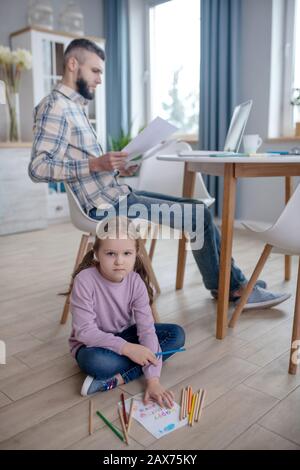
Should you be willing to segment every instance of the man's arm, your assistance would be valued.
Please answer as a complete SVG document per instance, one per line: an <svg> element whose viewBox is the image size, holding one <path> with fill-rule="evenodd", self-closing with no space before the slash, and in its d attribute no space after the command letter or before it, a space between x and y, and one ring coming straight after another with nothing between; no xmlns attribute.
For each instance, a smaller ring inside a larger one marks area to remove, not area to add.
<svg viewBox="0 0 300 470"><path fill-rule="evenodd" d="M29 175L33 181L40 181L44 182L57 181L71 181L81 179L90 174L89 164L89 160L70 160L65 157L66 151L70 140L71 130L69 124L62 111L57 104L48 104L39 110L36 115L34 131L34 138L31 159L29 166Z"/></svg>

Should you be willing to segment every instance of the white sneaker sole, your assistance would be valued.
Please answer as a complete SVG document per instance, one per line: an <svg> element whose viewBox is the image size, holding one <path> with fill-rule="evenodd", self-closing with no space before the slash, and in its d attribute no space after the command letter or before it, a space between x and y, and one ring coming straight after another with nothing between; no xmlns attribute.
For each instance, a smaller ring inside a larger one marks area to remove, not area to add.
<svg viewBox="0 0 300 470"><path fill-rule="evenodd" d="M291 297L291 294L287 293L279 297L278 298L263 302L254 303L246 304L243 309L244 310L261 309L265 309L273 307L285 301ZM238 305L238 304L239 303L235 304Z"/></svg>
<svg viewBox="0 0 300 470"><path fill-rule="evenodd" d="M90 386L94 379L92 376L87 376L86 379L85 379L81 389L81 394L82 396L86 396L88 395L88 391Z"/></svg>

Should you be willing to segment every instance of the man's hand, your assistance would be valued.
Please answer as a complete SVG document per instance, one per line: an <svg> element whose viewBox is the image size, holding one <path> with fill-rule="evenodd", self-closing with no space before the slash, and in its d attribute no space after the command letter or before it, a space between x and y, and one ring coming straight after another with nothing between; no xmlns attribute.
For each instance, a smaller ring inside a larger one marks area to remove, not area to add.
<svg viewBox="0 0 300 470"><path fill-rule="evenodd" d="M146 366L150 364L158 365L158 361L156 357L152 351L146 347L143 346L138 344L127 342L123 347L122 351L122 355L126 356L134 362L142 366Z"/></svg>
<svg viewBox="0 0 300 470"><path fill-rule="evenodd" d="M119 171L119 175L122 176L130 176L134 175L134 174L137 170L140 167L137 165L133 166L132 166L127 169L123 169Z"/></svg>
<svg viewBox="0 0 300 470"><path fill-rule="evenodd" d="M147 380L146 388L144 396L144 404L147 405L151 399L152 400L158 403L162 407L172 408L174 404L174 396L173 392L164 388L160 383L158 377L154 377Z"/></svg>
<svg viewBox="0 0 300 470"><path fill-rule="evenodd" d="M118 170L123 170L125 166L126 162L125 158L129 155L125 152L110 152L105 154L98 158L89 158L89 164L90 172L98 172Z"/></svg>

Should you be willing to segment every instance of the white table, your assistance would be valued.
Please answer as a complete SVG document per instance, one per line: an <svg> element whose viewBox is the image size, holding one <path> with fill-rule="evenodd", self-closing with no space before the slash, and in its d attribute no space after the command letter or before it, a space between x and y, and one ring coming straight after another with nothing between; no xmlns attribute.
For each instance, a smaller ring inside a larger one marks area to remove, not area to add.
<svg viewBox="0 0 300 470"><path fill-rule="evenodd" d="M279 156L251 157L214 157L199 155L198 151L190 151L175 155L158 155L158 160L174 162L185 162L183 189L183 197L193 197L196 172L224 177L224 187L222 221L222 238L221 245L217 316L216 337L220 339L224 338L227 332L229 291L234 217L236 201L236 186L238 178L247 177L273 177L284 176L286 180L285 200L288 201L292 192L292 184L291 177L300 175L300 156ZM184 236L179 242L176 288L181 290L183 283L186 256ZM285 279L290 280L290 257L285 257Z"/></svg>

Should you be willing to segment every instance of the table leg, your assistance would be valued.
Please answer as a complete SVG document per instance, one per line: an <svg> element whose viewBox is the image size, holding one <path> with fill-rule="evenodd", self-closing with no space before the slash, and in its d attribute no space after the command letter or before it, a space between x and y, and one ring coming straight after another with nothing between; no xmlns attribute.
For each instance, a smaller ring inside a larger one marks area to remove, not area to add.
<svg viewBox="0 0 300 470"><path fill-rule="evenodd" d="M219 274L218 298L217 313L216 339L222 339L226 336L227 328L228 307L230 283L232 245L233 235L233 228L235 208L236 194L236 179L234 175L234 164L225 164L224 183L224 190L223 203L221 239L220 269Z"/></svg>
<svg viewBox="0 0 300 470"><path fill-rule="evenodd" d="M288 176L286 177L285 178L285 201L286 205L291 196L293 191L292 177ZM286 254L284 258L285 262L285 280L288 281L291 279L291 256Z"/></svg>
<svg viewBox="0 0 300 470"><path fill-rule="evenodd" d="M179 241L178 252L177 268L176 285L176 290L182 289L183 285L184 276L186 260L186 251L185 247L186 241L184 234L183 234ZM183 188L182 197L193 197L194 192L196 173L188 171L188 164L185 162L184 171Z"/></svg>

